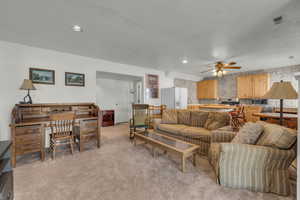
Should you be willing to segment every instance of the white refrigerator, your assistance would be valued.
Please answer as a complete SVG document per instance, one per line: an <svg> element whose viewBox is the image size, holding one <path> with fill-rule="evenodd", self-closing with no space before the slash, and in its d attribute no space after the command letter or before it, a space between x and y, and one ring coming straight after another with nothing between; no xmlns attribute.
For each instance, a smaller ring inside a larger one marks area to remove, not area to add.
<svg viewBox="0 0 300 200"><path fill-rule="evenodd" d="M161 91L161 104L167 106L167 109L187 109L188 99L188 92L187 88L171 87L173 88L162 88Z"/></svg>

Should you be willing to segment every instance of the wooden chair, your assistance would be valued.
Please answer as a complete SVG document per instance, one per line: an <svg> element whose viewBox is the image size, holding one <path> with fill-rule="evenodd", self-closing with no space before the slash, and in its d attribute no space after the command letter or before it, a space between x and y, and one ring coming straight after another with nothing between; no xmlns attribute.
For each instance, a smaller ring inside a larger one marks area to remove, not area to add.
<svg viewBox="0 0 300 200"><path fill-rule="evenodd" d="M84 144L87 143L92 140L96 140L97 144L97 147L100 148L101 137L99 128L97 128L101 126L99 125L98 127L98 120L83 120L85 121L80 121L80 122L79 126L75 126L74 130L76 139L78 140L79 144L79 151L82 151L84 148Z"/></svg>
<svg viewBox="0 0 300 200"><path fill-rule="evenodd" d="M149 114L149 105L147 104L133 104L132 107L132 119L130 119L130 139L133 139L134 137L134 133L135 133L137 128L142 128L146 130L149 128L149 119L150 121Z"/></svg>
<svg viewBox="0 0 300 200"><path fill-rule="evenodd" d="M163 111L166 110L166 105L159 105L157 106L153 105L149 105L149 124L150 122L149 127L152 128L153 128L153 120L156 119L161 119L162 117Z"/></svg>
<svg viewBox="0 0 300 200"><path fill-rule="evenodd" d="M239 130L240 127L243 126L243 125L246 121L244 109L244 106L239 106L237 110L235 111L230 112L231 118L231 126L232 126L234 130Z"/></svg>
<svg viewBox="0 0 300 200"><path fill-rule="evenodd" d="M64 112L60 113L52 114L50 116L50 126L51 130L50 139L50 145L52 152L52 158L55 159L56 147L57 146L69 144L70 146L71 153L73 154L73 145L74 141L73 130L75 119L75 113L73 112Z"/></svg>

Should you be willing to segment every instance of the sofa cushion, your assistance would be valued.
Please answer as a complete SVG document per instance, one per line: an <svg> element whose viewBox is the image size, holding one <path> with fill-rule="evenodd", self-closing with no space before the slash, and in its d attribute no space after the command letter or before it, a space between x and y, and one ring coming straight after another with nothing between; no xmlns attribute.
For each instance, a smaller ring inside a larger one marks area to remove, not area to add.
<svg viewBox="0 0 300 200"><path fill-rule="evenodd" d="M160 123L167 124L178 124L178 115L176 110L174 109L168 109L164 111L163 110L162 118L162 122Z"/></svg>
<svg viewBox="0 0 300 200"><path fill-rule="evenodd" d="M178 124L190 125L190 116L191 112L188 110L179 110L177 111L178 113Z"/></svg>
<svg viewBox="0 0 300 200"><path fill-rule="evenodd" d="M183 128L184 129L188 127L186 125L178 124L159 124L158 127L158 129L164 131L178 135L180 135L179 131L180 132Z"/></svg>
<svg viewBox="0 0 300 200"><path fill-rule="evenodd" d="M279 125L262 122L256 122L261 124L264 126L264 130L263 134L257 143L258 145L267 146L273 147L281 149L289 149L295 144L297 137L297 131L292 129L287 128Z"/></svg>
<svg viewBox="0 0 300 200"><path fill-rule="evenodd" d="M208 130L204 128L198 127L187 127L185 128L180 130L179 133L181 135L187 137L201 139L201 141L209 143L210 141L211 136L211 132Z"/></svg>
<svg viewBox="0 0 300 200"><path fill-rule="evenodd" d="M257 141L260 136L264 130L264 126L260 124L251 122L248 122L242 127L232 141L232 143L250 144L256 144Z"/></svg>
<svg viewBox="0 0 300 200"><path fill-rule="evenodd" d="M214 130L228 125L230 121L230 115L226 112L209 112L209 114L204 126L204 128L208 129L209 130Z"/></svg>
<svg viewBox="0 0 300 200"><path fill-rule="evenodd" d="M194 127L204 127L204 126L209 114L208 112L198 111L191 111L191 116L190 125Z"/></svg>

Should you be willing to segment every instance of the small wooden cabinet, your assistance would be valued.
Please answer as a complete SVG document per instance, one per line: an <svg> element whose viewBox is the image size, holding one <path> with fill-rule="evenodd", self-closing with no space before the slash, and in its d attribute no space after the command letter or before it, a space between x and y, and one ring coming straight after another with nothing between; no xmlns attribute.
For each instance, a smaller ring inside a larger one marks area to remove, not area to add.
<svg viewBox="0 0 300 200"><path fill-rule="evenodd" d="M197 93L198 99L214 99L218 98L218 80L204 80L197 83Z"/></svg>
<svg viewBox="0 0 300 200"><path fill-rule="evenodd" d="M102 121L102 126L105 127L110 126L114 126L114 120L115 122L114 115L115 117L114 110L103 110L102 113L103 118Z"/></svg>
<svg viewBox="0 0 300 200"><path fill-rule="evenodd" d="M261 73L263 74L245 75L244 75L237 77L237 88L238 98L245 99L253 99L253 98L257 99L262 98L264 94L268 91L269 87L269 74L267 73Z"/></svg>

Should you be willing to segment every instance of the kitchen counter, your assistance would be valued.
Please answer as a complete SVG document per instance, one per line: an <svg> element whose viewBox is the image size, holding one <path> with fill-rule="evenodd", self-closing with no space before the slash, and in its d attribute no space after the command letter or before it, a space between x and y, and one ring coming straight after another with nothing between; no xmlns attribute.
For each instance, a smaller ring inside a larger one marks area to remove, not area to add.
<svg viewBox="0 0 300 200"><path fill-rule="evenodd" d="M224 112L229 112L234 110L238 107L234 106L227 105L221 104L189 104L188 107L188 109L195 110L209 111Z"/></svg>
<svg viewBox="0 0 300 200"><path fill-rule="evenodd" d="M215 109L236 109L237 107L238 106L234 106L222 104L189 104L188 107L188 109L198 109L202 108Z"/></svg>

